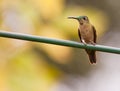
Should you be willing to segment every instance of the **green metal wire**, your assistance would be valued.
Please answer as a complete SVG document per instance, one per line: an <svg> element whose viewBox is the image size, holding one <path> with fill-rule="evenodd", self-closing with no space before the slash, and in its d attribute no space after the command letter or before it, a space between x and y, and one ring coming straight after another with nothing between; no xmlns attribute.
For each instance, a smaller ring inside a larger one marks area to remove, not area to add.
<svg viewBox="0 0 120 91"><path fill-rule="evenodd" d="M109 46L97 45L93 46L95 45L88 45L90 44L85 45L81 43L72 41L64 40L50 38L38 36L36 36L25 34L12 32L0 31L0 37L4 37L16 39L24 40L28 41L37 42L45 43L58 45L71 47L80 48L86 49L95 50L103 52L113 53L120 54L120 48L111 47Z"/></svg>

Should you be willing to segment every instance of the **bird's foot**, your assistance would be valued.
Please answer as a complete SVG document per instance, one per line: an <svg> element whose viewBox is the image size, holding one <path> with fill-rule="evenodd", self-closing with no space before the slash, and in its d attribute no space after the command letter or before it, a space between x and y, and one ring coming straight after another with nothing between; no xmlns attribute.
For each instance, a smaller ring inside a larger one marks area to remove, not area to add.
<svg viewBox="0 0 120 91"><path fill-rule="evenodd" d="M87 43L83 42L84 45L87 46Z"/></svg>
<svg viewBox="0 0 120 91"><path fill-rule="evenodd" d="M84 45L88 45L87 44L83 39L82 42Z"/></svg>
<svg viewBox="0 0 120 91"><path fill-rule="evenodd" d="M89 43L95 46L97 44L95 42L91 41L90 42L92 43Z"/></svg>
<svg viewBox="0 0 120 91"><path fill-rule="evenodd" d="M91 44L95 46L97 44L93 42Z"/></svg>

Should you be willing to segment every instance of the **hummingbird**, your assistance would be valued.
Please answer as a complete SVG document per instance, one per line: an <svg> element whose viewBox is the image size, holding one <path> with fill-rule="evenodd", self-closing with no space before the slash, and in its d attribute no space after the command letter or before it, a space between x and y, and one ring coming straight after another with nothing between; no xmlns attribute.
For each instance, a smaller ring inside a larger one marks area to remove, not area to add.
<svg viewBox="0 0 120 91"><path fill-rule="evenodd" d="M77 17L68 17L68 19L76 19L79 23L78 34L81 42L86 45L89 44L95 45L96 44L97 34L96 36L96 31L95 27L91 24L87 16L79 16ZM96 63L96 56L95 52L97 51L93 50L85 49L85 50L87 53L91 64Z"/></svg>

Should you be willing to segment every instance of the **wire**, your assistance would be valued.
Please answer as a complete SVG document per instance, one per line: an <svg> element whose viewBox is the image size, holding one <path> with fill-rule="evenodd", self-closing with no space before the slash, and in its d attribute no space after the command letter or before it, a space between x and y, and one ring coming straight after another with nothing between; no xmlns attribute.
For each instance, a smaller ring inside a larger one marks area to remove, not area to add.
<svg viewBox="0 0 120 91"><path fill-rule="evenodd" d="M72 41L66 40L57 39L44 37L32 35L25 34L12 32L8 32L0 30L0 37L10 38L24 40L28 41L37 42L51 44L65 46L77 48L81 48L86 49L94 50L98 51L111 53L120 54L120 48L113 47L100 45L91 45L89 44L85 45L82 43Z"/></svg>

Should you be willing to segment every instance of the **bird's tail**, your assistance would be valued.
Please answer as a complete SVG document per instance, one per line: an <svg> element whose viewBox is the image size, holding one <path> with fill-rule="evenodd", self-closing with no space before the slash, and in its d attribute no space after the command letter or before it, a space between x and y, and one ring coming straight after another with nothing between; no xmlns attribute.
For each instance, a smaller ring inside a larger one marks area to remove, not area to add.
<svg viewBox="0 0 120 91"><path fill-rule="evenodd" d="M96 63L96 56L95 52L97 51L91 50L86 50L87 53L89 57L89 59L91 63L91 64Z"/></svg>

